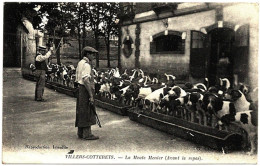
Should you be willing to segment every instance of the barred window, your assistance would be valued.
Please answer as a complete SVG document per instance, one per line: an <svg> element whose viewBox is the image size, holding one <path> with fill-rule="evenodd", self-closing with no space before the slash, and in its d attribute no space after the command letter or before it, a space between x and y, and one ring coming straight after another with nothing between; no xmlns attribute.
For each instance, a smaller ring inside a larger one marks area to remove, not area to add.
<svg viewBox="0 0 260 166"><path fill-rule="evenodd" d="M151 54L184 54L185 46L185 39L182 39L182 34L181 32L173 31L169 31L168 35L164 35L164 32L162 32L158 34L153 36L153 42L150 43L150 50Z"/></svg>

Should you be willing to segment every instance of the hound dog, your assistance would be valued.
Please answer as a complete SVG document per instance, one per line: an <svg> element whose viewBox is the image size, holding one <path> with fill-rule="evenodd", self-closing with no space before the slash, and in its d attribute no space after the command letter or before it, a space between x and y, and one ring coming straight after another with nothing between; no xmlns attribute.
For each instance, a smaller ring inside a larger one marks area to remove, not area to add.
<svg viewBox="0 0 260 166"><path fill-rule="evenodd" d="M221 129L224 127L228 126L229 124L233 122L238 124L241 128L245 130L247 134L248 142L249 142L251 147L251 151L248 153L251 154L256 150L256 146L255 143L257 127L256 112L252 110L249 110L249 106L244 107L237 107L242 105L228 101L224 101L216 95L214 94L206 94L204 95L203 104L205 109L215 115L218 119L217 126ZM241 99L241 91L234 91L232 92L236 94L239 93L240 95L236 95L240 97Z"/></svg>

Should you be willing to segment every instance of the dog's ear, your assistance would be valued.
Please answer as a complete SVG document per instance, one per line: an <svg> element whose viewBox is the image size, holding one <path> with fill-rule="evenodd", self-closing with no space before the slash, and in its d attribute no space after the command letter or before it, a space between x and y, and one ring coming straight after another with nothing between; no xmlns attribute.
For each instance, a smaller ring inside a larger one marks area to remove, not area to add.
<svg viewBox="0 0 260 166"><path fill-rule="evenodd" d="M231 96L233 100L236 100L242 96L242 94L238 91L240 90L232 90L231 92Z"/></svg>
<svg viewBox="0 0 260 166"><path fill-rule="evenodd" d="M164 89L163 87L163 95L167 94L170 89L169 87L165 87ZM160 96L162 94L161 92Z"/></svg>
<svg viewBox="0 0 260 166"><path fill-rule="evenodd" d="M163 97L163 94L161 92L160 94L160 99L164 98Z"/></svg>
<svg viewBox="0 0 260 166"><path fill-rule="evenodd" d="M188 89L192 89L193 85L189 82L186 82L184 86Z"/></svg>
<svg viewBox="0 0 260 166"><path fill-rule="evenodd" d="M236 115L236 109L234 103L231 102L229 105L229 111L231 115Z"/></svg>
<svg viewBox="0 0 260 166"><path fill-rule="evenodd" d="M192 92L190 99L192 102L197 102L199 100L200 96L201 95L197 92L193 93Z"/></svg>
<svg viewBox="0 0 260 166"><path fill-rule="evenodd" d="M174 100L173 104L174 102L174 108L180 105L181 105L181 103L179 99L178 100Z"/></svg>
<svg viewBox="0 0 260 166"><path fill-rule="evenodd" d="M192 95L188 93L187 95L183 97L184 99L184 103L187 103L188 101L189 95Z"/></svg>
<svg viewBox="0 0 260 166"><path fill-rule="evenodd" d="M203 99L203 103L207 102L210 95L210 93L205 93Z"/></svg>
<svg viewBox="0 0 260 166"><path fill-rule="evenodd" d="M179 97L181 93L181 89L178 87L174 89L174 90L178 97Z"/></svg>
<svg viewBox="0 0 260 166"><path fill-rule="evenodd" d="M218 97L214 98L216 99L216 111L218 111L222 109L223 107L223 103L224 103L222 99Z"/></svg>

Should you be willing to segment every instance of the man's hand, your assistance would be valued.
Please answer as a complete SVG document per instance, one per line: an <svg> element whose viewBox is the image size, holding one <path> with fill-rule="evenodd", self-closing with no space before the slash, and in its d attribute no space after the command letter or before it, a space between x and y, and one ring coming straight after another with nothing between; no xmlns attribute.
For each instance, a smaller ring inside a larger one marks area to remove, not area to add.
<svg viewBox="0 0 260 166"><path fill-rule="evenodd" d="M91 96L89 100L90 102L91 103L93 104L94 102L94 98L92 97Z"/></svg>
<svg viewBox="0 0 260 166"><path fill-rule="evenodd" d="M52 47L50 47L49 50L51 53L51 55L54 55L54 48Z"/></svg>

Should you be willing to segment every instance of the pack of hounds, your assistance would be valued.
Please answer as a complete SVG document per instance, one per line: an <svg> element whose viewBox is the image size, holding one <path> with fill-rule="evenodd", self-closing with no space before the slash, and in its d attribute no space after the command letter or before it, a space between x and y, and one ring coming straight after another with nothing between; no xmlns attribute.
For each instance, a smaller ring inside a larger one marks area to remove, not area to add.
<svg viewBox="0 0 260 166"><path fill-rule="evenodd" d="M144 73L142 69L136 69L130 70L126 69L121 73L118 68L113 68L107 70L99 71L93 69L95 84L95 95L105 97L112 100L116 100L127 105L138 107L143 110L156 112L170 116L172 116L203 125L213 127L219 130L228 130L230 123L235 124L242 128L246 133L250 149L249 154L253 154L256 152L257 142L257 124L258 102L258 88L250 89L247 85L240 83L238 85L231 87L230 81L226 78L218 78L214 86L209 86L209 82L206 77L203 82L194 84L187 82L181 85L177 85L175 76L166 73L152 77L153 76ZM75 67L72 65L67 66L54 64L49 65L50 70L46 74L47 81L57 82L69 87L76 88L75 79Z"/></svg>

